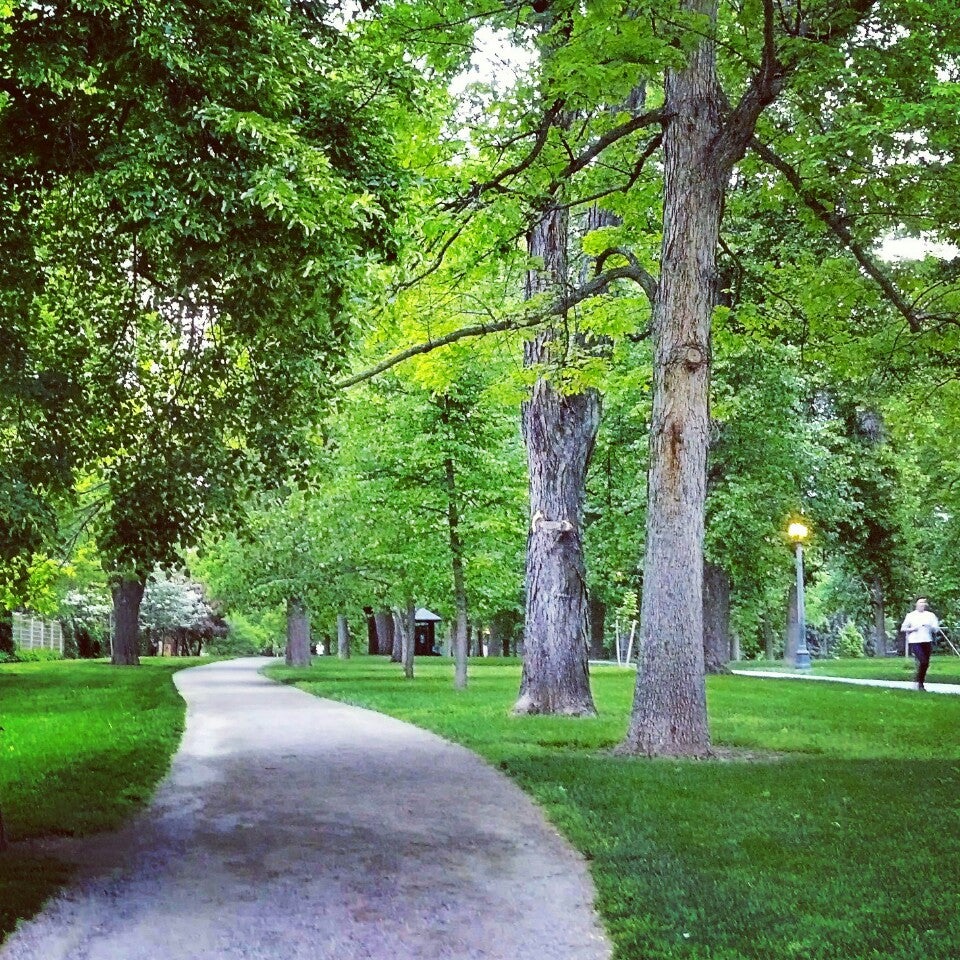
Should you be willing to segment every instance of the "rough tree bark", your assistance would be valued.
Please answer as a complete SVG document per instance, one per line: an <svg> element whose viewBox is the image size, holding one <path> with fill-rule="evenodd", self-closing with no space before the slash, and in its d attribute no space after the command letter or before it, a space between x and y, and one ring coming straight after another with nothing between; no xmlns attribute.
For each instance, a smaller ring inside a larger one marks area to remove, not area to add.
<svg viewBox="0 0 960 960"><path fill-rule="evenodd" d="M341 613L337 617L338 658L342 660L350 658L350 637L349 624L346 615Z"/></svg>
<svg viewBox="0 0 960 960"><path fill-rule="evenodd" d="M2 810L0 808L0 853L7 847L8 843L6 836Z"/></svg>
<svg viewBox="0 0 960 960"><path fill-rule="evenodd" d="M114 632L111 661L115 665L139 665L139 612L145 588L145 580L125 577L112 587L114 614Z"/></svg>
<svg viewBox="0 0 960 960"><path fill-rule="evenodd" d="M729 672L727 665L731 655L730 612L730 601L731 585L729 575L719 566L708 561L704 565L703 601L704 605L704 628L703 641L705 669L707 673L716 674Z"/></svg>
<svg viewBox="0 0 960 960"><path fill-rule="evenodd" d="M710 158L711 146L720 133L713 46L706 41L694 52L686 69L668 74L666 89L664 230L660 279L653 314L654 350L654 390L650 440L647 525L637 683L625 749L647 755L710 755L710 742L706 711L703 650L703 544L706 462L708 446L709 324L715 298L714 276L723 192ZM715 1L684 5L715 15Z"/></svg>
<svg viewBox="0 0 960 960"><path fill-rule="evenodd" d="M709 356L710 319L715 300L716 251L727 170L718 170L711 154L722 130L712 41L704 40L682 70L668 72L665 89L664 160L664 219L660 277L653 311L654 371L646 542L637 680L629 730L623 747L629 752L650 755L710 755L710 742L706 711L703 648L703 542L708 424ZM692 0L683 4L684 9L716 18L716 0Z"/></svg>
<svg viewBox="0 0 960 960"><path fill-rule="evenodd" d="M596 715L588 675L589 612L582 530L586 475L600 419L600 398L596 391L562 394L550 380L540 376L523 406L522 421L528 461L531 524L528 534L526 561L526 610L524 634L524 662L519 696L513 711L523 714ZM528 237L530 257L542 259L543 269L528 271L526 297L565 287L567 276L567 212L559 207L548 207ZM525 347L526 366L546 365L562 359L566 349L559 327L546 329Z"/></svg>
<svg viewBox="0 0 960 960"><path fill-rule="evenodd" d="M782 90L783 70L775 45L776 17L774 3L764 3L764 44L760 65L732 110L725 102L716 73L716 46L709 27L681 70L667 70L663 116L664 198L660 274L653 306L654 380L639 664L631 720L622 751L636 754L707 756L711 753L706 708L703 644L703 540L709 417L710 320L717 297L717 248L726 190L734 165L743 157L761 114ZM718 0L681 0L680 9L716 25Z"/></svg>
<svg viewBox="0 0 960 960"><path fill-rule="evenodd" d="M300 667L309 667L311 662L310 653L310 634L309 617L305 603L299 598L293 597L288 599L287 608L287 627L285 657L286 665Z"/></svg>

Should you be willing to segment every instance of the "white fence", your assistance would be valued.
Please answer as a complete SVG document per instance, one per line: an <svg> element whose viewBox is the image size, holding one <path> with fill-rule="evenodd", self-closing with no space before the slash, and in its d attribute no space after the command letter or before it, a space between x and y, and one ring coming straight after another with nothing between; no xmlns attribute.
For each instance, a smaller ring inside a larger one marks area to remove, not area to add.
<svg viewBox="0 0 960 960"><path fill-rule="evenodd" d="M58 621L48 621L25 614L14 613L12 617L12 638L15 646L24 649L47 649L64 653L64 643L61 625Z"/></svg>

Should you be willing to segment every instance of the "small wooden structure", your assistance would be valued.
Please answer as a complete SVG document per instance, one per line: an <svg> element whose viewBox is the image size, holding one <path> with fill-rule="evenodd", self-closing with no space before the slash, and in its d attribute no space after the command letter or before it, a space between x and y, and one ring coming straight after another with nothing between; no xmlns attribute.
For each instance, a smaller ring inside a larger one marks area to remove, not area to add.
<svg viewBox="0 0 960 960"><path fill-rule="evenodd" d="M440 651L436 648L435 623L443 621L441 617L425 608L418 608L415 612L415 638L414 651L416 656L440 656Z"/></svg>

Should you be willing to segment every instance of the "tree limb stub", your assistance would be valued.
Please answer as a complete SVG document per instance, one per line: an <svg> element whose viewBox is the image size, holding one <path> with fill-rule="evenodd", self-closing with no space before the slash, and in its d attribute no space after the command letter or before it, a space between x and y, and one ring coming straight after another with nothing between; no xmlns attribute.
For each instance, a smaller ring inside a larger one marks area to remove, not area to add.
<svg viewBox="0 0 960 960"><path fill-rule="evenodd" d="M758 156L781 173L794 190L798 197L831 231L854 256L863 269L879 286L889 301L904 318L912 332L917 333L922 330L922 317L909 304L877 261L854 237L842 217L827 208L824 203L805 186L797 171L771 149L755 138L751 142L751 147Z"/></svg>
<svg viewBox="0 0 960 960"><path fill-rule="evenodd" d="M603 293L613 282L623 279L629 279L644 287L649 275L634 265L627 265L609 270L530 315L468 326L412 346L396 353L376 365L340 381L333 385L334 390L343 390L370 379L415 356L422 355L464 339L500 332L513 331L534 327L566 312L585 300Z"/></svg>

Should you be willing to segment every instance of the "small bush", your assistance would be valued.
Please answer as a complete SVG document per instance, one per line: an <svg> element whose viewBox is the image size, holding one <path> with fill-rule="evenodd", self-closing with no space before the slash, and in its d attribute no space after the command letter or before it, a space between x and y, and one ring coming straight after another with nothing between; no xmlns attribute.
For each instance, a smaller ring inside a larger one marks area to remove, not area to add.
<svg viewBox="0 0 960 960"><path fill-rule="evenodd" d="M56 661L64 659L63 654L58 651L54 650L38 648L39 649L25 649L17 646L11 659L15 662L23 663Z"/></svg>
<svg viewBox="0 0 960 960"><path fill-rule="evenodd" d="M838 658L856 658L864 656L864 638L853 621L848 619L838 633L834 650L834 656Z"/></svg>

